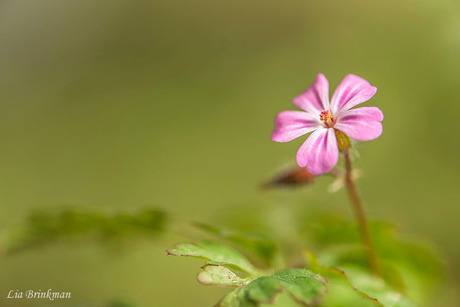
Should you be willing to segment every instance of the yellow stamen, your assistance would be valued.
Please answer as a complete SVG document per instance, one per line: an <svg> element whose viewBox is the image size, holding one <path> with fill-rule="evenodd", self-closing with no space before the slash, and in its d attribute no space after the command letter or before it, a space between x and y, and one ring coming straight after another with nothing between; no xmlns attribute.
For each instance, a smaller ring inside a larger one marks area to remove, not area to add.
<svg viewBox="0 0 460 307"><path fill-rule="evenodd" d="M320 120L325 122L329 122L328 121L333 119L333 117L332 113L328 110L325 110L320 113Z"/></svg>

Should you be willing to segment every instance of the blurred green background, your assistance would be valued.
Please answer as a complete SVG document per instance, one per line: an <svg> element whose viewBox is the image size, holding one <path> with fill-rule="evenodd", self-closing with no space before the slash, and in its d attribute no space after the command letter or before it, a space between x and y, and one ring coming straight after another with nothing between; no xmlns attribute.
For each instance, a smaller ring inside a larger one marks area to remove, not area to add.
<svg viewBox="0 0 460 307"><path fill-rule="evenodd" d="M390 219L404 233L419 235L437 244L446 260L445 287L437 299L439 306L458 306L460 281L459 125L457 117L460 111L460 2L400 0L374 1L246 1L186 0L150 1L52 0L42 1L2 0L0 6L0 228L4 229L22 220L31 210L61 206L111 208L161 207L179 220L200 220L223 219L240 208L294 213L309 208L319 208L350 215L345 192L325 194L330 179L321 178L314 187L290 192L262 192L256 188L285 165L295 165L295 153L302 139L285 144L272 143L270 139L274 116L282 110L293 109L291 99L303 91L320 71L327 76L332 90L347 73L354 73L365 78L378 88L378 94L366 104L380 107L385 115L383 136L377 140L357 145L361 158L355 163L366 175L357 182L369 216L375 219ZM178 240L168 236L159 242L145 242L126 252L108 252L93 244L76 246L56 245L23 253L2 259L0 265L0 305L39 306L43 301L6 301L8 290L53 289L72 292L72 300L53 304L88 303L100 304L113 300L122 300L138 306L211 306L226 290L200 286L194 278L202 261L167 257L164 250Z"/></svg>

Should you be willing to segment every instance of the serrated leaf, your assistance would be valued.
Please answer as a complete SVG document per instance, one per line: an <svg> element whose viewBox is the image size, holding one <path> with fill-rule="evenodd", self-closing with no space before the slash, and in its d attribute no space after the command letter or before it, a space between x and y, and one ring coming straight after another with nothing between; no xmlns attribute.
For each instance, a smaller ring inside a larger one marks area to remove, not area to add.
<svg viewBox="0 0 460 307"><path fill-rule="evenodd" d="M308 266L309 269L325 277L330 283L330 285L335 286L346 288L363 299L364 301L361 305L378 307L379 306L383 306L377 299L371 296L356 288L351 282L349 278L345 272L339 269L325 266L318 264L317 260L314 254L309 251L305 251L304 254L309 265ZM343 304L343 301L340 302Z"/></svg>
<svg viewBox="0 0 460 307"><path fill-rule="evenodd" d="M271 263L278 249L277 244L272 240L258 236L244 234L237 232L223 229L212 226L207 224L201 223L194 223L194 226L201 230L206 232L209 234L226 242L231 243L238 247L240 247L252 253L267 263Z"/></svg>
<svg viewBox="0 0 460 307"><path fill-rule="evenodd" d="M217 307L256 307L257 305L256 303L248 299L243 288L237 288L229 293L225 296L214 306Z"/></svg>
<svg viewBox="0 0 460 307"><path fill-rule="evenodd" d="M178 244L175 248L167 250L168 255L193 257L203 259L208 263L206 264L220 265L235 269L250 274L255 275L260 274L260 270L254 267L243 255L231 248L217 243L207 241L203 241L195 244Z"/></svg>
<svg viewBox="0 0 460 307"><path fill-rule="evenodd" d="M328 282L325 278L318 274L316 274L310 271L311 270L296 268L293 268L289 269L285 269L277 272L273 275L278 279L288 281L300 278L308 278L323 282Z"/></svg>
<svg viewBox="0 0 460 307"><path fill-rule="evenodd" d="M326 286L323 284L327 281L322 277L307 270L303 269L285 269L274 274L274 277L280 281L282 286L286 289L295 300L305 305L312 305L316 304L327 290Z"/></svg>
<svg viewBox="0 0 460 307"><path fill-rule="evenodd" d="M388 307L415 307L417 306L413 303L406 297L403 294L396 291L390 287L380 278L374 276L370 274L366 271L359 267L348 267L346 269L351 280L354 285L359 289L372 296L377 298L383 306Z"/></svg>
<svg viewBox="0 0 460 307"><path fill-rule="evenodd" d="M290 294L293 299L305 305L315 305L326 291L326 279L317 274L305 269L285 269L272 274L268 274L254 267L245 257L229 247L217 243L204 241L194 244L180 244L166 252L170 255L193 257L203 259L208 263L202 267L203 271L198 274L197 278L199 282L205 285L227 286L238 287L220 301L217 306L226 307L253 307L258 306L263 303L272 303L277 293L284 290ZM243 278L239 276L230 269L235 269L250 274Z"/></svg>
<svg viewBox="0 0 460 307"><path fill-rule="evenodd" d="M269 276L264 276L254 280L247 285L236 289L224 297L216 306L219 307L254 307L259 306L263 303L272 303L277 293L282 290L281 286L278 281L278 280L273 277Z"/></svg>
<svg viewBox="0 0 460 307"><path fill-rule="evenodd" d="M197 279L200 283L204 285L227 286L237 286L244 283L249 279L241 278L229 269L223 266L217 265L213 265L209 264L202 267L203 271L198 274Z"/></svg>
<svg viewBox="0 0 460 307"><path fill-rule="evenodd" d="M304 305L314 305L319 302L323 294L326 292L325 279L307 270L301 269L286 269L267 276L263 276L256 279L244 286L239 287L227 295L217 306L224 307L228 307L259 306L263 303L273 303L275 297L279 292L284 291L288 293L298 302Z"/></svg>
<svg viewBox="0 0 460 307"><path fill-rule="evenodd" d="M259 303L271 303L274 297L277 293L282 290L282 287L279 283L275 277L269 276L265 276L256 279L249 284L245 287L244 287L248 297L253 301Z"/></svg>
<svg viewBox="0 0 460 307"><path fill-rule="evenodd" d="M359 306L368 307L375 307L379 306L392 307L416 307L410 300L387 285L384 280L371 274L359 266L349 266L345 268L345 271L330 267L324 266L318 264L315 256L311 253L307 251L305 254L309 263L309 268L315 272L319 272L329 280L331 287L329 287L333 295L328 294L325 298L325 306L345 306L354 305L359 302ZM362 300L358 300L356 296L347 295L344 291L340 291L340 289L357 294Z"/></svg>

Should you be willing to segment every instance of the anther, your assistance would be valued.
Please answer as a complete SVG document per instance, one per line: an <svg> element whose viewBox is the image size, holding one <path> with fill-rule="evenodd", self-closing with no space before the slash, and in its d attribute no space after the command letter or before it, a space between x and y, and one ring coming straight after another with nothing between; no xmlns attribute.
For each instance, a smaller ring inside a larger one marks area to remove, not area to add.
<svg viewBox="0 0 460 307"><path fill-rule="evenodd" d="M320 113L320 120L326 122L327 122L332 119L333 119L333 117L332 113L328 110L325 110Z"/></svg>

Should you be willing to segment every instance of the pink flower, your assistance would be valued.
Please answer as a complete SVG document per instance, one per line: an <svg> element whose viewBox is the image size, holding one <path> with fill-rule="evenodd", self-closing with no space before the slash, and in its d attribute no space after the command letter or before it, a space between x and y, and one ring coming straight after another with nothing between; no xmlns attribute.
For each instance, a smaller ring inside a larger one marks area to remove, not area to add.
<svg viewBox="0 0 460 307"><path fill-rule="evenodd" d="M286 111L279 113L275 119L275 128L272 134L272 140L278 142L287 142L306 134L312 132L297 152L297 162L301 167L305 167L313 174L320 174L329 172L337 163L339 154L335 130L339 130L350 138L360 141L368 141L378 138L382 132L383 113L376 107L363 107L352 109L353 107L370 99L376 93L377 89L364 79L352 74L346 76L338 86L329 103L329 83L324 75L318 74L314 83L302 94L293 99L293 104L304 111Z"/></svg>

